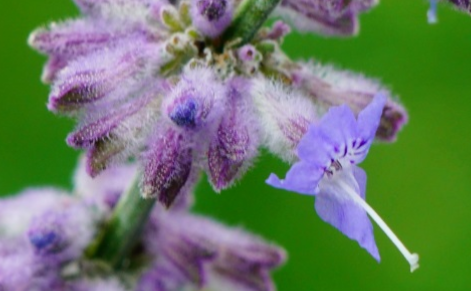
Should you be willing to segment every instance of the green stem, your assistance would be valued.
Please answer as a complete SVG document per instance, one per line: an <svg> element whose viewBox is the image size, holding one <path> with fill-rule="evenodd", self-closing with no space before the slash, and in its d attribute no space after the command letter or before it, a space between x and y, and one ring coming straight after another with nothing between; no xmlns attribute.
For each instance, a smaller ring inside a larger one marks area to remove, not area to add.
<svg viewBox="0 0 471 291"><path fill-rule="evenodd" d="M140 236L143 228L147 221L156 200L154 199L142 199L137 181L135 181L131 187L123 194L118 204L115 208L111 217L104 227L102 233L98 235L96 240L86 249L86 254L88 258L105 262L115 269L120 268L132 250Z"/></svg>
<svg viewBox="0 0 471 291"><path fill-rule="evenodd" d="M232 24L227 29L222 36L222 44L236 39L240 39L239 46L249 43L274 9L281 0L244 0L238 7Z"/></svg>

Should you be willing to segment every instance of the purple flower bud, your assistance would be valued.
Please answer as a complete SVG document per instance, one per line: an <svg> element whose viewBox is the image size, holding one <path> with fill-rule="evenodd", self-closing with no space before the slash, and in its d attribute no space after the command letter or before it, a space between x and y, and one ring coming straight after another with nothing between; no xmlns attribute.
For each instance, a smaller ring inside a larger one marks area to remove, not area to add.
<svg viewBox="0 0 471 291"><path fill-rule="evenodd" d="M208 152L208 161L209 175L214 188L218 191L231 185L235 178L239 176L248 168L250 161L257 154L258 140L258 133L255 120L252 120L253 114L252 109L253 105L245 98L248 94L248 81L241 78L236 78L231 81L228 92L228 103L227 108L232 108L223 118L217 130L215 138L211 141Z"/></svg>
<svg viewBox="0 0 471 291"><path fill-rule="evenodd" d="M459 9L462 11L466 12L471 13L471 1L469 0L446 0L449 2L453 4Z"/></svg>
<svg viewBox="0 0 471 291"><path fill-rule="evenodd" d="M284 260L285 256L284 251L238 229L229 229L210 220L183 213L163 212L156 216L157 222L157 240L153 237L148 237L146 240L149 247L165 257L169 263L175 267L191 285L206 288L210 290L234 290L267 291L273 290L273 285L268 272L273 268L279 266ZM172 278L179 277L173 274Z"/></svg>
<svg viewBox="0 0 471 291"><path fill-rule="evenodd" d="M362 12L370 9L376 4L377 0L350 0L352 1L336 0L329 1L321 0L283 0L280 5L279 12L282 16L289 20L296 28L302 31L312 31L327 35L333 35L346 36L355 34L358 30L358 22L357 15Z"/></svg>
<svg viewBox="0 0 471 291"><path fill-rule="evenodd" d="M51 56L45 65L41 76L41 81L47 84L48 84L54 81L59 71L63 69L67 64L67 62L65 58L58 56Z"/></svg>
<svg viewBox="0 0 471 291"><path fill-rule="evenodd" d="M103 19L109 21L109 25L115 24L116 20L119 20L118 24L129 27L140 27L146 24L146 18L148 15L150 2L162 2L167 0L156 0L152 1L142 0L128 0L124 1L106 0L73 0L81 10L82 13L88 16L92 19Z"/></svg>
<svg viewBox="0 0 471 291"><path fill-rule="evenodd" d="M355 74L348 71L341 71L329 65L322 65L318 63L303 64L301 71L295 73L299 79L298 84L309 96L318 102L330 106L336 106L347 103L356 115L369 104L370 104L376 94L380 92L389 97L383 110L383 113L376 137L384 141L394 141L401 128L406 124L408 119L406 111L397 101L390 97L388 90L375 80L369 79L359 74Z"/></svg>
<svg viewBox="0 0 471 291"><path fill-rule="evenodd" d="M380 124L376 133L376 138L389 142L394 142L396 139L399 132L408 121L408 115L404 107L397 102L393 99L389 98L387 101L382 114Z"/></svg>
<svg viewBox="0 0 471 291"><path fill-rule="evenodd" d="M72 203L64 205L57 205L38 216L33 219L27 232L27 236L37 255L51 258L58 263L62 263L79 256L90 242L95 232L95 222L97 215L86 205L80 204L77 200Z"/></svg>
<svg viewBox="0 0 471 291"><path fill-rule="evenodd" d="M231 0L195 0L191 2L191 13L193 21L193 25L202 33L207 36L211 38L215 38L219 36L228 26L231 23L233 11L232 2Z"/></svg>
<svg viewBox="0 0 471 291"><path fill-rule="evenodd" d="M237 54L238 59L240 60L239 69L243 75L247 76L256 75L259 70L260 65L263 58L262 53L257 50L254 46L248 44L238 49ZM273 45L272 43L268 45Z"/></svg>
<svg viewBox="0 0 471 291"><path fill-rule="evenodd" d="M141 43L142 49L136 51L135 46L140 44L130 42L113 51L98 52L89 56L85 59L79 59L68 64L58 75L51 92L48 107L51 111L61 111L65 112L72 111L79 109L85 105L95 102L106 97L108 101L118 98L124 98L135 83L139 81L138 73L143 73L148 67L156 64L146 52L148 47ZM117 94L113 94L117 88L121 88ZM157 46L153 48L157 50Z"/></svg>
<svg viewBox="0 0 471 291"><path fill-rule="evenodd" d="M274 246L270 246L254 237L251 237L246 234L239 233L239 241L234 240L231 244L226 242L225 251L220 253L217 257L212 266L213 272L228 284L233 285L235 290L271 291L274 290L274 285L270 277L269 270L282 264L285 260L286 256L284 251Z"/></svg>
<svg viewBox="0 0 471 291"><path fill-rule="evenodd" d="M60 252L65 248L69 242L65 236L65 232L63 222L64 218L60 213L54 212L47 212L33 220L27 235L30 242L35 249L37 254L44 255Z"/></svg>
<svg viewBox="0 0 471 291"><path fill-rule="evenodd" d="M141 110L151 102L152 98L144 98L151 96L145 96L134 100L116 109L108 115L105 115L98 119L87 123L67 137L67 144L72 147L79 148L90 148L97 142L117 134L112 131L117 131L120 126Z"/></svg>
<svg viewBox="0 0 471 291"><path fill-rule="evenodd" d="M187 69L178 84L172 90L169 96L164 100L163 107L164 113L178 126L189 129L199 129L205 126L214 124L222 114L222 101L225 96L225 88L216 78L213 72L207 68L199 68L195 69ZM205 79L205 83L200 81Z"/></svg>
<svg viewBox="0 0 471 291"><path fill-rule="evenodd" d="M71 290L61 278L61 267L68 262L79 257L83 252L84 248L90 243L96 228L94 221L96 217L90 207L82 204L73 195L50 189L33 189L7 199L0 199L0 290ZM9 216L9 221L5 221L1 215ZM6 206L8 210L2 209Z"/></svg>
<svg viewBox="0 0 471 291"><path fill-rule="evenodd" d="M101 141L102 140L95 142L91 148L87 150L86 156L87 158L87 172L92 178L97 176L111 165L117 161L124 160L125 154L126 146L122 140L115 140Z"/></svg>
<svg viewBox="0 0 471 291"><path fill-rule="evenodd" d="M160 255L170 262L184 277L188 281L199 287L203 287L207 280L204 265L207 262L213 259L215 255L214 251L207 245L203 242L199 241L196 237L192 238L181 233L168 230L158 239L162 247L159 250Z"/></svg>
<svg viewBox="0 0 471 291"><path fill-rule="evenodd" d="M278 155L283 159L288 161L292 161L296 160L295 148L306 132L310 124L318 119L317 114L318 111L314 104L309 98L298 91L288 89L281 84L263 79L255 79L253 83L251 90L259 118L259 122L264 144L270 151Z"/></svg>
<svg viewBox="0 0 471 291"><path fill-rule="evenodd" d="M250 62L254 61L257 53L257 50L253 46L249 44L242 47L238 50L238 56L241 61L246 62Z"/></svg>
<svg viewBox="0 0 471 291"><path fill-rule="evenodd" d="M270 32L268 33L267 38L274 40L280 40L284 38L284 36L285 36L291 32L291 27L282 21L276 21L273 26Z"/></svg>
<svg viewBox="0 0 471 291"><path fill-rule="evenodd" d="M16 237L27 231L30 224L34 217L39 215L56 205L65 205L70 204L74 199L66 193L56 189L50 188L40 188L38 189L29 189L11 197L0 199L0 233L2 238L9 238Z"/></svg>
<svg viewBox="0 0 471 291"><path fill-rule="evenodd" d="M180 192L181 188L184 186L188 179L192 165L192 149L187 136L178 130L170 127L160 131L157 131L153 141L149 143L148 149L144 154L142 159L144 164L143 175L143 179L141 183L141 191L145 198L156 197L164 206L170 207Z"/></svg>
<svg viewBox="0 0 471 291"><path fill-rule="evenodd" d="M95 107L89 110L89 115L83 117L82 125L74 132L67 137L67 143L71 146L77 148L87 148L87 170L93 178L111 165L125 161L129 157L136 156L141 149L148 136L153 125L158 120L159 116L156 112L160 106L161 102L158 95L162 88L161 83L156 79L153 84L149 86L144 86L138 91L141 96L130 99L125 103L109 111L104 110L115 105L113 103Z"/></svg>
<svg viewBox="0 0 471 291"><path fill-rule="evenodd" d="M177 268L170 263L160 260L156 265L151 267L140 279L137 285L136 291L170 291L182 289L182 287L186 285L186 281L183 275L179 272Z"/></svg>
<svg viewBox="0 0 471 291"><path fill-rule="evenodd" d="M91 23L87 21L79 20L81 21L68 21L63 23L51 25L48 29L40 28L31 33L28 40L29 45L39 51L46 54L66 56L79 56L101 49L105 45L109 45L111 42L123 37L123 32L113 34L107 27L96 23Z"/></svg>

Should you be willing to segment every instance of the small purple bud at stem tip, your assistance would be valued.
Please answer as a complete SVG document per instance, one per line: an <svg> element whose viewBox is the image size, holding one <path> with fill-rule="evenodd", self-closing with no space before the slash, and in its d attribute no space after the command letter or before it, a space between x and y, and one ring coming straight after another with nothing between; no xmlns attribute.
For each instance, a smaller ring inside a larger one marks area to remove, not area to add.
<svg viewBox="0 0 471 291"><path fill-rule="evenodd" d="M246 62L250 62L254 61L257 52L256 49L251 45L245 45L238 50L238 56L240 60Z"/></svg>
<svg viewBox="0 0 471 291"><path fill-rule="evenodd" d="M267 36L269 39L278 40L282 39L283 37L291 32L291 27L282 21L277 21L273 26L271 31L270 32Z"/></svg>

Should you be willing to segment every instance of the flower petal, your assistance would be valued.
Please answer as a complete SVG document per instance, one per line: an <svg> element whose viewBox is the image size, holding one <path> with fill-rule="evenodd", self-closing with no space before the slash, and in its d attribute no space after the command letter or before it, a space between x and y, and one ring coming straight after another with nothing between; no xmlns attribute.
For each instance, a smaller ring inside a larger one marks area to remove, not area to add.
<svg viewBox="0 0 471 291"><path fill-rule="evenodd" d="M358 205L354 201L350 199L342 186L334 181L323 181L320 186L319 194L316 196L315 207L318 214L322 219L336 228L351 239L355 240L365 249L379 262L380 258L374 238L372 225L365 211ZM366 176L362 170L355 170L355 177L348 178L346 177L337 177L348 184L360 195L360 189L365 187ZM358 176L360 179L359 183L355 180ZM348 174L343 175L347 176Z"/></svg>
<svg viewBox="0 0 471 291"><path fill-rule="evenodd" d="M180 191L187 181L189 177L192 166L192 147L189 145L190 139L180 131L170 127L161 131L157 131L154 140L150 141L148 149L144 154L142 158L144 166L141 187L142 195L146 198L154 197L158 198L160 202L168 208L170 207L180 193Z"/></svg>
<svg viewBox="0 0 471 291"><path fill-rule="evenodd" d="M301 159L309 162L319 167L328 167L330 162L338 159L346 155L348 148L347 140L356 139L357 131L356 121L352 111L345 105L337 107L331 107L327 113L322 118L319 125L311 125L306 135L301 140L298 146L298 154Z"/></svg>
<svg viewBox="0 0 471 291"><path fill-rule="evenodd" d="M380 93L377 93L369 105L359 113L357 125L357 136L347 144L348 150L347 154L345 158L352 164L360 164L366 157L377 132L379 126L386 101L386 96Z"/></svg>
<svg viewBox="0 0 471 291"><path fill-rule="evenodd" d="M358 124L360 137L363 139L372 141L374 138L379 125L385 104L387 99L385 95L381 93L377 93L370 104L358 114Z"/></svg>
<svg viewBox="0 0 471 291"><path fill-rule="evenodd" d="M365 171L361 168L354 165L352 166L353 170L353 174L355 179L358 184L359 188L359 193L363 200L367 199L366 198L366 186L367 176Z"/></svg>
<svg viewBox="0 0 471 291"><path fill-rule="evenodd" d="M248 81L241 78L235 78L229 82L227 97L227 112L223 117L211 141L207 152L208 168L208 175L213 186L216 191L229 187L238 178L249 168L251 161L257 154L257 149L259 144L258 131L252 110L253 104L244 97L248 89Z"/></svg>
<svg viewBox="0 0 471 291"><path fill-rule="evenodd" d="M302 162L295 163L287 173L285 180L280 180L275 174L271 174L266 181L267 184L274 187L287 190L296 192L301 194L310 195L315 195L316 193L317 186L324 173L324 170L310 164L300 161Z"/></svg>

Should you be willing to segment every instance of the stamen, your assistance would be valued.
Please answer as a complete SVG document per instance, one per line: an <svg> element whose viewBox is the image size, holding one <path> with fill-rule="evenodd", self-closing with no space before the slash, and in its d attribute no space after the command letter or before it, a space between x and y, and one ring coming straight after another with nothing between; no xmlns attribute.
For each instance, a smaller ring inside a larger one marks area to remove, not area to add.
<svg viewBox="0 0 471 291"><path fill-rule="evenodd" d="M411 268L411 273L419 267L418 263L419 259L418 254L410 252L399 239L384 221L369 204L365 201L348 185L342 181L337 181L340 185L356 203L362 207L377 224L384 232L396 246L409 263Z"/></svg>
<svg viewBox="0 0 471 291"><path fill-rule="evenodd" d="M342 167L341 163L337 160L336 159L333 163L332 161L331 167L332 167L337 171L341 170L342 168Z"/></svg>

